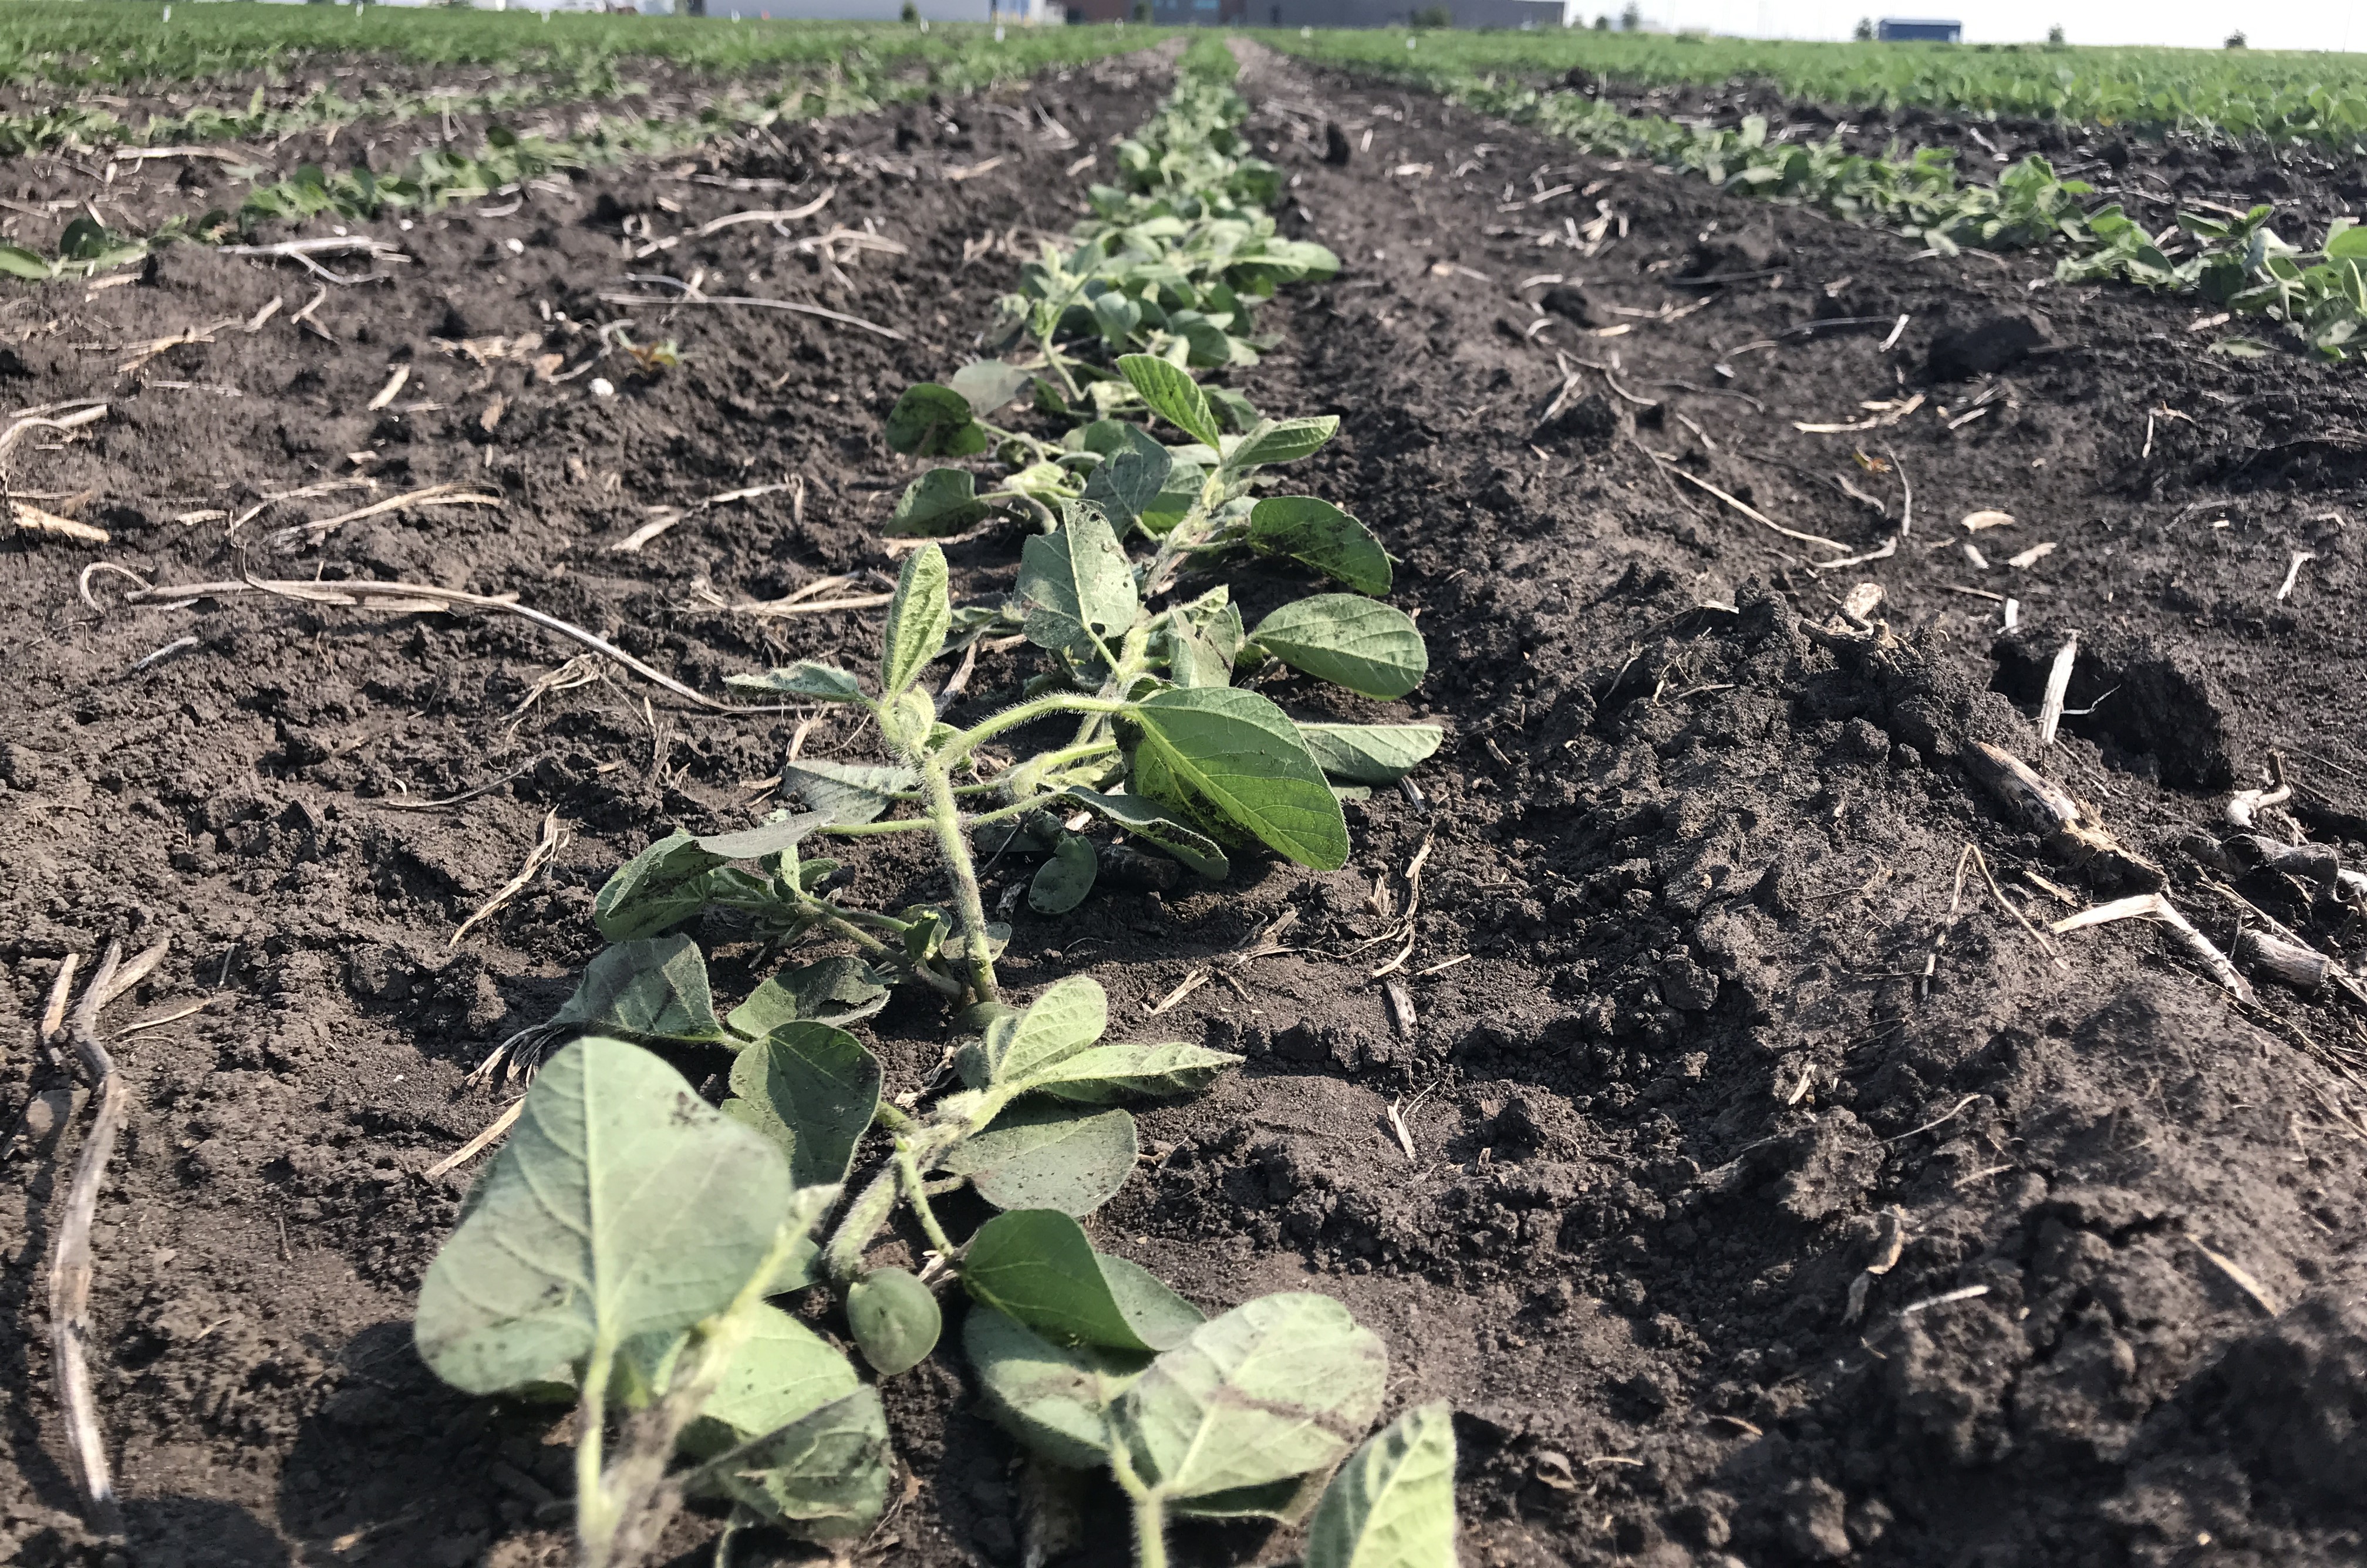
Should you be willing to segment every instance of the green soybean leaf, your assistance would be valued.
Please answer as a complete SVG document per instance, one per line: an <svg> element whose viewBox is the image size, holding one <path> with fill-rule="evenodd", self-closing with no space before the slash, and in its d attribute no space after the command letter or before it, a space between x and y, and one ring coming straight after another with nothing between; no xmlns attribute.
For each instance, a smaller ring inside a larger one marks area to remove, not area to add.
<svg viewBox="0 0 2367 1568"><path fill-rule="evenodd" d="M1359 520L1328 503L1308 495L1261 499L1251 510L1248 540L1255 550L1293 559L1364 595L1387 594L1393 579L1389 558L1376 538Z"/></svg>
<svg viewBox="0 0 2367 1568"><path fill-rule="evenodd" d="M1094 298L1090 304L1097 329L1103 337L1113 344L1123 342L1139 324L1142 318L1142 311L1138 303L1116 293L1104 293Z"/></svg>
<svg viewBox="0 0 2367 1568"><path fill-rule="evenodd" d="M1318 595L1282 606L1265 618L1251 633L1251 641L1294 668L1370 698L1391 699L1410 693L1427 671L1427 648L1410 619L1398 609L1355 595Z"/></svg>
<svg viewBox="0 0 2367 1568"><path fill-rule="evenodd" d="M853 1335L866 1361L884 1377L899 1376L920 1363L934 1348L942 1332L942 1313L933 1292L908 1270L891 1267L871 1270L850 1289L845 1308Z"/></svg>
<svg viewBox="0 0 2367 1568"><path fill-rule="evenodd" d="M1098 507L1081 504L1070 507L1059 532L1031 536L1024 544L1016 593L1025 612L1025 634L1034 644L1081 661L1099 658L1115 649L1139 612L1133 573L1110 525Z"/></svg>
<svg viewBox="0 0 2367 1568"><path fill-rule="evenodd" d="M1274 422L1263 430L1252 428L1226 460L1227 466L1240 472L1253 467L1296 460L1315 452L1336 434L1340 422L1337 416L1297 418Z"/></svg>
<svg viewBox="0 0 2367 1568"><path fill-rule="evenodd" d="M982 1304L971 1307L963 1327L964 1351L979 1375L991 1416L1031 1450L1053 1463L1075 1469L1092 1469L1105 1463L1108 1450L1107 1412L1149 1361L1149 1356L1087 1346L1058 1346L1006 1314Z"/></svg>
<svg viewBox="0 0 2367 1568"><path fill-rule="evenodd" d="M1212 449L1217 447L1221 431L1206 392L1185 370L1154 356L1137 354L1119 357L1116 367L1152 411Z"/></svg>
<svg viewBox="0 0 2367 1568"><path fill-rule="evenodd" d="M0 245L0 271L17 278L34 280L46 280L54 275L51 264L32 251L12 245Z"/></svg>
<svg viewBox="0 0 2367 1568"><path fill-rule="evenodd" d="M695 880L725 862L725 858L702 849L688 833L678 829L646 847L610 877L595 899L594 923L602 935L616 943L652 935L697 913L705 902L705 890Z"/></svg>
<svg viewBox="0 0 2367 1568"><path fill-rule="evenodd" d="M782 1024L738 1053L729 1079L734 1098L725 1101L723 1111L773 1140L787 1155L793 1182L799 1188L844 1183L857 1145L878 1108L882 1075L881 1064L852 1035L825 1024L798 1021Z"/></svg>
<svg viewBox="0 0 2367 1568"><path fill-rule="evenodd" d="M780 971L769 977L724 1019L730 1030L748 1040L761 1040L781 1026L797 1021L811 1021L841 1027L871 1017L884 1007L890 994L888 983L864 960L840 955Z"/></svg>
<svg viewBox="0 0 2367 1568"><path fill-rule="evenodd" d="M1173 462L1166 449L1135 426L1121 425L1116 427L1125 433L1116 448L1109 451L1088 477L1082 492L1082 500L1099 506L1116 524L1129 525L1159 498L1168 480Z"/></svg>
<svg viewBox="0 0 2367 1568"><path fill-rule="evenodd" d="M1180 1343L1202 1319L1196 1310L1138 1267L1096 1255L1076 1220L1053 1209L1006 1211L987 1221L974 1235L964 1261L963 1280L971 1297L1057 1340L1128 1351L1150 1351Z"/></svg>
<svg viewBox="0 0 2367 1568"><path fill-rule="evenodd" d="M1006 922L989 921L983 935L989 960L999 959L1008 948L1012 933L1011 926ZM942 941L941 951L949 958L962 960L968 956L970 941L968 932L957 928L949 932Z"/></svg>
<svg viewBox="0 0 2367 1568"><path fill-rule="evenodd" d="M1169 677L1179 687L1223 687L1231 685L1234 657L1240 642L1238 609L1228 605L1227 612L1231 618L1230 628L1171 624L1166 634Z"/></svg>
<svg viewBox="0 0 2367 1568"><path fill-rule="evenodd" d="M1440 726L1426 724L1361 725L1300 723L1297 728L1311 755L1328 776L1364 784L1381 785L1395 782L1435 752L1444 735Z"/></svg>
<svg viewBox="0 0 2367 1568"><path fill-rule="evenodd" d="M882 669L883 699L893 700L906 692L926 664L939 655L951 623L947 568L942 551L933 542L916 551L906 560L889 609L883 644Z"/></svg>
<svg viewBox="0 0 2367 1568"><path fill-rule="evenodd" d="M2330 234L2323 253L2329 260L2350 259L2367 260L2367 228L2353 224Z"/></svg>
<svg viewBox="0 0 2367 1568"><path fill-rule="evenodd" d="M925 472L909 485L894 509L884 531L890 536L941 538L959 534L986 517L991 508L977 498L975 475L964 470L939 468Z"/></svg>
<svg viewBox="0 0 2367 1568"><path fill-rule="evenodd" d="M1294 861L1319 869L1335 869L1345 863L1349 845L1342 810L1292 723L1270 700L1240 688L1195 687L1159 692L1136 706L1131 715L1143 734L1138 753L1149 753L1155 767L1187 796Z"/></svg>
<svg viewBox="0 0 2367 1568"><path fill-rule="evenodd" d="M1137 519L1139 527L1153 537L1163 537L1188 513L1202 491L1206 478L1201 464L1174 456L1165 485ZM1195 447L1187 449L1201 450Z"/></svg>
<svg viewBox="0 0 2367 1568"><path fill-rule="evenodd" d="M778 1264L763 1292L767 1295L783 1294L810 1286L821 1279L821 1242L815 1233L825 1215L834 1207L842 1190L838 1185L797 1188L793 1193L787 1223L798 1238L787 1256Z"/></svg>
<svg viewBox="0 0 2367 1568"><path fill-rule="evenodd" d="M1206 1314L1142 1267L1127 1259L1095 1253L1095 1262L1115 1303L1135 1334L1153 1348L1163 1349L1179 1344L1206 1321Z"/></svg>
<svg viewBox="0 0 2367 1568"><path fill-rule="evenodd" d="M1223 388L1209 387L1203 389L1221 423L1240 433L1250 432L1261 422L1261 416L1256 408L1245 396ZM1216 333L1213 340L1203 339L1210 352L1206 359L1200 358L1201 342L1195 342L1195 361L1213 365L1227 363L1229 357L1218 345L1225 340L1225 334Z"/></svg>
<svg viewBox="0 0 2367 1568"><path fill-rule="evenodd" d="M1049 1209L1080 1218L1092 1212L1116 1193L1133 1172L1140 1151L1134 1119L1124 1110L1082 1112L1059 1106L1032 1104L1005 1111L984 1131L967 1139L941 1160L940 1168L968 1178L981 1197L1000 1210Z"/></svg>
<svg viewBox="0 0 2367 1568"><path fill-rule="evenodd" d="M1032 372L992 358L968 363L954 373L946 385L962 395L975 415L982 418L1013 403L1034 377Z"/></svg>
<svg viewBox="0 0 2367 1568"><path fill-rule="evenodd" d="M1107 999L1103 988L1088 976L1070 976L1050 986L1020 1014L997 1019L986 1034L986 1056L995 1083L1021 1081L1050 1064L1093 1045L1107 1028Z"/></svg>
<svg viewBox="0 0 2367 1568"><path fill-rule="evenodd" d="M727 860L757 859L792 848L804 837L832 821L828 813L818 812L794 814L784 811L771 813L765 822L753 828L699 837L692 841L701 850Z"/></svg>
<svg viewBox="0 0 2367 1568"><path fill-rule="evenodd" d="M708 1108L673 1067L638 1046L600 1037L576 1040L549 1058L528 1093L516 1125L472 1196L468 1214L426 1271L413 1329L421 1357L443 1380L470 1393L493 1393L547 1378L554 1369L639 1335L682 1330L728 1305L767 1254L791 1199L787 1163L770 1142Z"/></svg>
<svg viewBox="0 0 2367 1568"><path fill-rule="evenodd" d="M750 1335L728 1361L696 1420L685 1432L679 1446L693 1458L709 1458L750 1438L767 1435L857 1391L863 1385L846 1356L788 1313L768 1304L758 1303Z"/></svg>
<svg viewBox="0 0 2367 1568"><path fill-rule="evenodd" d="M1061 915L1078 907L1091 892L1097 876L1098 859L1093 841L1074 833L1063 833L1055 842L1052 852L1031 879L1028 898L1031 908L1042 915Z"/></svg>
<svg viewBox="0 0 2367 1568"><path fill-rule="evenodd" d="M1304 1568L1455 1568L1455 1449L1451 1406L1440 1402L1411 1410L1368 1440L1335 1474L1308 1528Z"/></svg>
<svg viewBox="0 0 2367 1568"><path fill-rule="evenodd" d="M820 759L801 759L782 765L779 787L783 797L798 797L810 811L825 814L833 824L852 825L874 821L893 803L896 794L916 789L920 777L909 767L841 763Z"/></svg>
<svg viewBox="0 0 2367 1568"><path fill-rule="evenodd" d="M565 1032L611 1034L697 1043L719 1041L727 1038L714 1014L704 959L697 944L687 936L678 935L615 943L588 964L577 989L550 1022Z"/></svg>
<svg viewBox="0 0 2367 1568"><path fill-rule="evenodd" d="M1181 1043L1149 1044L1117 1043L1093 1047L1066 1057L1016 1080L1030 1088L1061 1098L1093 1104L1131 1097L1171 1097L1195 1092L1209 1084L1219 1071L1242 1060L1239 1056Z"/></svg>
<svg viewBox="0 0 2367 1568"><path fill-rule="evenodd" d="M726 685L739 690L759 694L782 694L829 701L853 702L862 700L861 687L854 675L834 665L809 661L800 662L756 675L734 675L724 677Z"/></svg>
<svg viewBox="0 0 2367 1568"><path fill-rule="evenodd" d="M731 1449L690 1474L686 1484L694 1494L724 1497L793 1535L817 1542L844 1540L867 1535L884 1510L893 1476L891 1449L881 1401L877 1389L865 1387L822 1406L786 1426Z"/></svg>
<svg viewBox="0 0 2367 1568"><path fill-rule="evenodd" d="M1196 1328L1184 1343L1162 1353L1114 1406L1112 1423L1138 1475L1157 1494L1188 1500L1263 1487L1331 1467L1366 1432L1383 1402L1387 1357L1380 1340L1356 1324L1342 1304L1320 1295L1290 1293L1258 1298Z"/></svg>
<svg viewBox="0 0 2367 1568"><path fill-rule="evenodd" d="M923 382L911 387L900 397L886 421L884 435L891 451L923 457L965 457L984 451L990 443L986 431L976 423L972 407L960 392L944 385Z"/></svg>
<svg viewBox="0 0 2367 1568"><path fill-rule="evenodd" d="M1072 785L1065 794L1128 834L1163 851L1197 874L1217 881L1229 874L1229 865L1220 845L1162 810L1152 801L1132 794L1108 794Z"/></svg>

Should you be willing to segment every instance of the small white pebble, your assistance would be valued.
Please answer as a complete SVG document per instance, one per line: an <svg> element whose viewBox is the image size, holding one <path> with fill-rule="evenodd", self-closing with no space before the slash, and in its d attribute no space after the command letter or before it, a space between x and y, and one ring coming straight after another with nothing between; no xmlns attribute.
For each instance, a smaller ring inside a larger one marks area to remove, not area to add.
<svg viewBox="0 0 2367 1568"><path fill-rule="evenodd" d="M334 235L344 237L349 233L344 225L333 225L332 232Z"/></svg>
<svg viewBox="0 0 2367 1568"><path fill-rule="evenodd" d="M399 229L407 233L413 228L413 222L408 219L402 219L398 221Z"/></svg>
<svg viewBox="0 0 2367 1568"><path fill-rule="evenodd" d="M595 378L590 384L590 391L596 398L606 398L613 396L616 390L612 382L605 378Z"/></svg>
<svg viewBox="0 0 2367 1568"><path fill-rule="evenodd" d="M511 237L506 242L506 247L513 255L522 255L525 248L523 241L515 237Z"/></svg>

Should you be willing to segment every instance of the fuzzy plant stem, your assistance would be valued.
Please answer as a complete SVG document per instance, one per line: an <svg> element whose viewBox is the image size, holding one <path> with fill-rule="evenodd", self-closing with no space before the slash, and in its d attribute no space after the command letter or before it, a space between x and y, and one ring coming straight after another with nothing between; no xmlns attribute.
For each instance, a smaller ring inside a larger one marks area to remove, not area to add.
<svg viewBox="0 0 2367 1568"><path fill-rule="evenodd" d="M1081 390L1069 370L1065 358L1054 347L1049 335L1038 335L1038 342L1048 363L1058 377L1068 398L1072 401L1082 398Z"/></svg>
<svg viewBox="0 0 2367 1568"><path fill-rule="evenodd" d="M900 1136L895 1140L895 1167L905 1195L928 1242L941 1257L950 1261L957 1251L934 1212L911 1138Z"/></svg>
<svg viewBox="0 0 2367 1568"><path fill-rule="evenodd" d="M1114 1478L1129 1500L1135 1528L1138 1568L1167 1568L1168 1560L1164 1531L1164 1506L1162 1494L1147 1486L1136 1473L1124 1446L1124 1439L1113 1436L1108 1452Z"/></svg>
<svg viewBox="0 0 2367 1568"><path fill-rule="evenodd" d="M957 912L963 924L970 985L980 1002L1001 1004L1002 998L988 944L986 915L967 835L946 767L934 761L922 767L928 796L928 812L935 827L940 847L954 881Z"/></svg>
<svg viewBox="0 0 2367 1568"><path fill-rule="evenodd" d="M879 1170L851 1204L823 1254L826 1269L843 1291L860 1276L864 1251L891 1213L900 1176L892 1164Z"/></svg>
<svg viewBox="0 0 2367 1568"><path fill-rule="evenodd" d="M799 893L800 910L823 927L854 942L871 954L903 966L908 972L939 993L950 996L959 996L962 985L920 963L904 963L902 954L859 927L850 916L879 922L883 929L900 932L905 924L865 912L841 910L823 901Z"/></svg>
<svg viewBox="0 0 2367 1568"><path fill-rule="evenodd" d="M603 1443L606 1413L606 1394L616 1353L615 1344L604 1340L594 1345L585 1367L579 1404L575 1467L577 1528L584 1568L606 1568L612 1558L619 1514L605 1485Z"/></svg>

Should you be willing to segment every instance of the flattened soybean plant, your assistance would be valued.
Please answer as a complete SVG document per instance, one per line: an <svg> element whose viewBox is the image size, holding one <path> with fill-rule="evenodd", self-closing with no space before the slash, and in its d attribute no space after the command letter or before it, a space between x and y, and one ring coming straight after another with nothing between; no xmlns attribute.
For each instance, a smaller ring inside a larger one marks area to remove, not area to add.
<svg viewBox="0 0 2367 1568"><path fill-rule="evenodd" d="M421 1290L415 1336L436 1373L470 1392L572 1396L579 1405L576 1515L584 1564L641 1562L686 1498L821 1542L859 1538L881 1517L895 1471L881 1400L847 1355L773 1299L828 1289L876 1377L900 1376L937 1347L942 1289L968 1295L961 1338L988 1409L1039 1464L1107 1472L1131 1508L1139 1561L1163 1568L1172 1518L1260 1517L1307 1524L1308 1568L1444 1568L1454 1561L1453 1433L1444 1406L1415 1408L1361 1446L1385 1404L1387 1352L1337 1301L1308 1292L1260 1297L1212 1319L1134 1263L1096 1252L1080 1221L1118 1191L1138 1161L1137 1127L1122 1102L1193 1093L1238 1059L1188 1043L1110 1041L1103 988L1077 975L1014 1007L994 970L1010 928L987 918L974 854L1036 854L1032 904L1058 914L1088 896L1101 851L1075 824L1096 823L1212 881L1258 847L1319 869L1342 866L1349 847L1340 793L1401 777L1439 743L1433 726L1301 724L1235 678L1271 660L1376 699L1404 697L1427 665L1411 619L1386 604L1389 557L1361 523L1314 497L1260 494L1270 469L1317 450L1337 421L1263 418L1240 396L1200 385L1188 367L1253 361L1246 296L1331 270L1329 256L1272 238L1272 171L1231 153L1239 98L1189 70L1168 110L1124 154L1131 189L1104 191L1076 249L1036 265L1005 312L1006 338L1033 344L1034 364L989 361L899 401L889 442L922 456L997 455L1014 473L981 496L968 470L932 471L898 510L906 531L952 531L1002 507L1036 518L1010 603L956 610L941 548L925 542L906 560L873 669L806 663L734 680L742 688L862 709L883 748L876 763L791 763L782 781L807 807L736 834L668 835L615 874L595 904L607 948L559 1017L504 1048L526 1065L563 1036ZM940 993L977 1034L953 1059L961 1084L923 1108L883 1101L881 1063L846 1028L878 1010L899 982ZM942 858L951 901L886 913L841 903L815 841L923 834ZM963 729L946 723L922 676L942 654L1002 631L1035 647L1043 664L1018 702ZM719 1017L697 941L674 928L711 909L784 952L810 938L843 949L777 971ZM1223 584L1159 608L1181 573L1243 552L1288 558L1340 584L1245 625ZM730 1099L711 1108L651 1046L733 1051ZM919 1273L866 1261L900 1206L930 1248ZM999 1213L957 1243L933 1201L966 1183ZM985 425L1030 380L1057 443ZM1083 324L1099 330L1093 359L1061 351ZM1171 447L1126 416L1147 414L1184 437ZM999 755L1016 736L1061 730L1023 756ZM887 1145L858 1180L857 1157L875 1129Z"/></svg>

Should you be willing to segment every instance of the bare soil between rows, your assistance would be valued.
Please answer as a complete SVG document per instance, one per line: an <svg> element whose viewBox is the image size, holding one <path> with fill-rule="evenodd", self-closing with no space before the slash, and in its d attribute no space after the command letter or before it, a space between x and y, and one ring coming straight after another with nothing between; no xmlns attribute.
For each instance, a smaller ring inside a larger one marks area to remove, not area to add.
<svg viewBox="0 0 2367 1568"><path fill-rule="evenodd" d="M1107 885L1068 917L1016 916L1014 987L1092 972L1136 1034L1199 1040L1251 1058L1208 1093L1143 1118L1150 1160L1093 1230L1212 1310L1285 1287L1335 1293L1389 1343L1393 1402L1455 1404L1468 1563L2339 1564L2367 1556L2367 1312L2362 1312L2358 1014L2269 986L2242 1006L2142 922L2064 936L2056 965L2000 901L2039 924L2103 892L2003 814L1965 767L1971 743L2005 745L2087 798L2223 948L2238 911L2207 883L2225 793L2281 756L2301 792L2265 823L2361 856L2367 825L2358 598L2366 405L2353 370L2210 356L2180 302L2033 286L2040 262L1916 258L1908 242L1594 159L1421 98L1259 58L1243 84L1293 190L1285 226L1332 246L1347 270L1265 310L1282 347L1231 381L1269 410L1341 415L1342 437L1291 476L1376 528L1433 651L1424 687L1389 707L1266 685L1301 715L1430 716L1450 732L1419 790L1352 805L1353 863L1327 876L1271 864L1164 898ZM729 672L869 647L871 616L759 617L731 608L891 567L876 532L912 468L878 434L900 387L953 368L1034 235L1062 233L1093 171L1065 171L1150 108L1164 77L1138 60L1000 95L1054 113L1085 147L952 103L964 150L922 108L736 142L697 172L792 181L786 195L598 170L497 218L455 212L397 235L413 260L290 323L317 285L293 271L182 247L131 286L24 289L0 315L9 408L104 395L107 419L10 454L13 491L115 534L98 552L23 537L7 546L0 766L0 999L14 1011L1 1108L37 1108L9 1158L0 1540L27 1563L101 1561L74 1519L50 1382L43 1268L78 1131L38 1132L65 1080L29 1037L61 958L170 934L172 957L110 1019L199 1011L119 1040L135 1108L99 1218L96 1378L141 1564L563 1562L568 1432L546 1412L445 1392L410 1349L409 1301L470 1178L422 1176L500 1108L460 1080L498 1039L552 1012L595 950L593 891L651 836L750 822L796 722L692 710L611 665L538 692L577 651L513 618L362 613L249 597L130 609L94 558L161 580L357 575L515 594L711 692ZM940 1358L885 1391L910 1484L861 1561L1019 1563L1029 1551L1011 1460L956 1361ZM781 312L617 310L596 297L655 268L720 292L798 298L902 331L900 341ZM871 226L910 254L799 254L762 224L686 234L731 210L801 199L840 187L809 229ZM604 398L535 364L586 365L601 323L630 313L634 341L678 337L684 363ZM1980 379L1933 380L1934 339L2006 310L2035 312L2045 347ZM896 1091L926 1080L953 1028L931 1002L902 998L870 1026ZM2295 884L2250 877L2235 891L2340 956L2367 948L2354 915ZM279 529L443 482L485 485L504 505L383 513L289 551ZM1681 470L1798 531L1874 551L1912 488L1913 526L1892 554L1841 572L1677 475ZM2085 647L2061 743L2040 751L2029 675L2075 627ZM1287 910L1293 945L1146 1021L1143 1009ZM1426 843L1418 942L1394 977L1364 941ZM553 812L572 837L523 897L455 946L453 929L513 874ZM1185 1538L1190 1563L1285 1561L1291 1538L1235 1529ZM1009 590L1015 533L953 550L963 597ZM920 861L864 856L854 897L927 896ZM1861 581L1884 587L1887 637L1837 635L1835 607ZM1694 288L1676 275L1737 243L1768 263L1748 283ZM261 310L284 309L116 373L142 342ZM1897 424L1839 436L1795 429L1916 395ZM610 549L663 506L686 514L634 554ZM852 754L861 737L823 714L805 751ZM985 658L973 701L1008 695L1023 671ZM706 1562L713 1521L689 1517L674 1562ZM625 218L678 244L629 261ZM1125 1560L1114 1517L1074 1561ZM1303 585L1249 575L1251 610ZM812 1556L756 1539L736 1562Z"/></svg>

